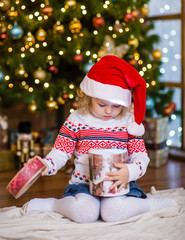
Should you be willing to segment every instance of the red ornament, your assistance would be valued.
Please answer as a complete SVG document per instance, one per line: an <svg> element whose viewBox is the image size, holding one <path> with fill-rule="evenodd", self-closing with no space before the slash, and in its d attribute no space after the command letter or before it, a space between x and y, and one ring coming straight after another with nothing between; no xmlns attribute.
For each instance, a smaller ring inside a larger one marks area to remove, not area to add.
<svg viewBox="0 0 185 240"><path fill-rule="evenodd" d="M75 100L72 104L73 108L75 108L76 109L78 104L77 103Z"/></svg>
<svg viewBox="0 0 185 240"><path fill-rule="evenodd" d="M94 17L93 20L93 25L95 28L99 28L105 25L105 21L103 17Z"/></svg>
<svg viewBox="0 0 185 240"><path fill-rule="evenodd" d="M165 106L163 111L165 115L170 116L173 114L176 108L176 104L172 102L169 103Z"/></svg>
<svg viewBox="0 0 185 240"><path fill-rule="evenodd" d="M135 65L136 67L138 62L134 59L132 59L128 61L129 63L130 64L135 67Z"/></svg>
<svg viewBox="0 0 185 240"><path fill-rule="evenodd" d="M172 115L174 111L171 107L168 106L164 107L163 113L164 111L164 115L169 116L171 116Z"/></svg>
<svg viewBox="0 0 185 240"><path fill-rule="evenodd" d="M67 99L68 98L68 94L66 93L64 93L62 97L64 98L62 99Z"/></svg>
<svg viewBox="0 0 185 240"><path fill-rule="evenodd" d="M78 54L74 55L74 61L77 63L79 63L83 61L83 56L81 54Z"/></svg>
<svg viewBox="0 0 185 240"><path fill-rule="evenodd" d="M171 102L167 105L170 105L168 106L174 110L176 109L176 104L173 102Z"/></svg>
<svg viewBox="0 0 185 240"><path fill-rule="evenodd" d="M6 41L7 43L8 38L8 34L4 33L3 33L1 34L0 35L0 45L3 45Z"/></svg>
<svg viewBox="0 0 185 240"><path fill-rule="evenodd" d="M135 19L131 13L127 13L124 18L125 22L127 22L131 21Z"/></svg>
<svg viewBox="0 0 185 240"><path fill-rule="evenodd" d="M58 68L54 65L50 65L48 69L51 73L57 74L58 72Z"/></svg>
<svg viewBox="0 0 185 240"><path fill-rule="evenodd" d="M41 11L43 15L47 15L48 17L52 15L53 10L52 7L48 6L45 6L45 7L41 9Z"/></svg>

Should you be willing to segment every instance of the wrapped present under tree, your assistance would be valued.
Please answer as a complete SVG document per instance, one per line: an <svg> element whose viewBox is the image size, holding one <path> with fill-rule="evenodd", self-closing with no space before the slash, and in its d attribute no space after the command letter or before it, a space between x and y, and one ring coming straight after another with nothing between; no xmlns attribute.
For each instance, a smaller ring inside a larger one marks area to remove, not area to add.
<svg viewBox="0 0 185 240"><path fill-rule="evenodd" d="M155 167L159 167L162 165L167 163L168 157L168 147L166 144L168 133L168 117L163 117L159 118L145 118L144 124L146 130L144 136L143 136L150 160L150 162L149 166Z"/></svg>

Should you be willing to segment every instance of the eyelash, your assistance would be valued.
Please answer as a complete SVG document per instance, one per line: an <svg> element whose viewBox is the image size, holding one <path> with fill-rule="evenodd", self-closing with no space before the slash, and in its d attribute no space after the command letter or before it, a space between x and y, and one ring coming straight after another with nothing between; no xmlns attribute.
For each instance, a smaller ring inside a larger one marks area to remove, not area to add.
<svg viewBox="0 0 185 240"><path fill-rule="evenodd" d="M119 105L113 105L113 107L117 108L121 106ZM103 104L99 104L100 107L105 107L105 105Z"/></svg>

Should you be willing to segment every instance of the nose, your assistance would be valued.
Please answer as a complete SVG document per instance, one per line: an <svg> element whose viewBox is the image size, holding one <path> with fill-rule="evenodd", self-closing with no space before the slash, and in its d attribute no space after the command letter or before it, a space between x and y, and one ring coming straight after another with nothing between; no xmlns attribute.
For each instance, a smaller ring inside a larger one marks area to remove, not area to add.
<svg viewBox="0 0 185 240"><path fill-rule="evenodd" d="M112 110L111 106L106 106L105 113L107 114L111 114Z"/></svg>

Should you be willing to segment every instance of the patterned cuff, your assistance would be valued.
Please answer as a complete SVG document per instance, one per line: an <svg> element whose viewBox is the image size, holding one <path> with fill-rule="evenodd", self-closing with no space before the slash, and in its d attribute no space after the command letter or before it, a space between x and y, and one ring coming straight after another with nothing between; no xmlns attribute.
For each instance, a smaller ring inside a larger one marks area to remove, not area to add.
<svg viewBox="0 0 185 240"><path fill-rule="evenodd" d="M51 158L44 158L43 161L48 165L49 169L48 173L47 174L47 175L51 175L54 174L54 173L56 170L55 164Z"/></svg>
<svg viewBox="0 0 185 240"><path fill-rule="evenodd" d="M135 181L141 177L142 177L143 173L142 165L140 163L139 161L139 163L135 163L127 164L127 165L129 172L129 182L131 181Z"/></svg>

